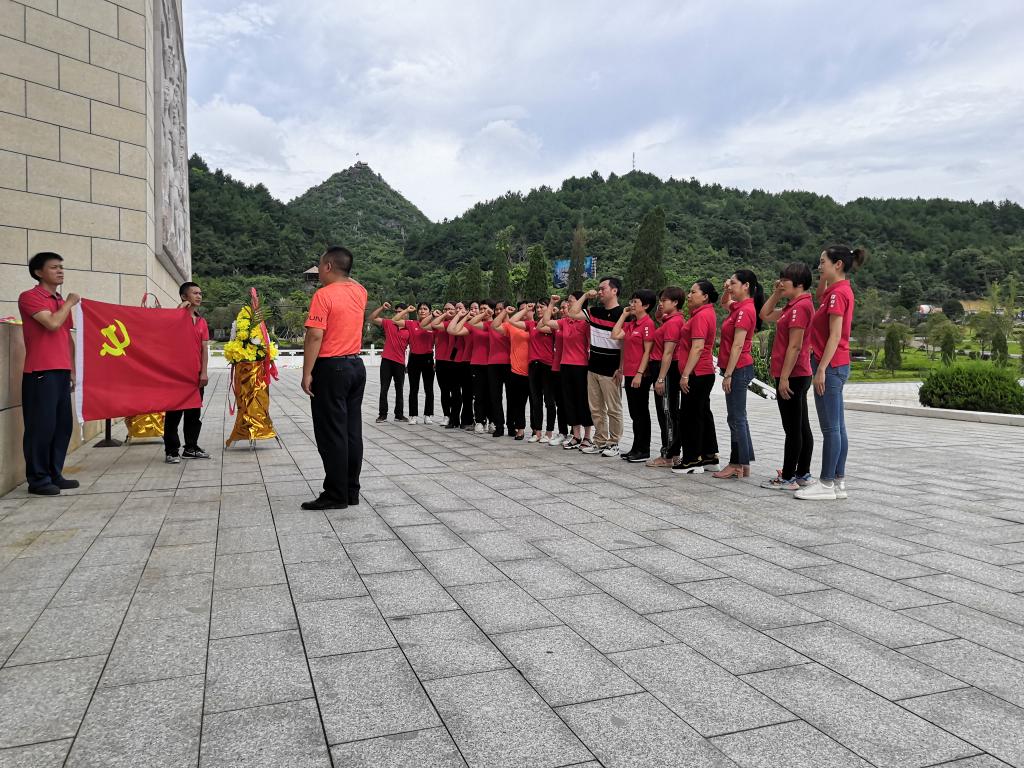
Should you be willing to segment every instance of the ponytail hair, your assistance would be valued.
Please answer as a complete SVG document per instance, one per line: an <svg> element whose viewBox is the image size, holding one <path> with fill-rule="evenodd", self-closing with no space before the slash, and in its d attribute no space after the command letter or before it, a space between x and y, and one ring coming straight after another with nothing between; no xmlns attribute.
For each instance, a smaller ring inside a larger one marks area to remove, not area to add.
<svg viewBox="0 0 1024 768"><path fill-rule="evenodd" d="M748 284L750 295L754 302L756 319L756 331L760 331L763 326L763 322L760 316L760 311L765 301L765 297L764 290L753 271L745 269L739 269L734 273L738 281L742 284Z"/></svg>
<svg viewBox="0 0 1024 768"><path fill-rule="evenodd" d="M707 279L701 279L696 281L697 286L708 298L708 303L713 305L718 301L719 297L717 290L711 281Z"/></svg>
<svg viewBox="0 0 1024 768"><path fill-rule="evenodd" d="M867 250L861 247L853 248L847 245L839 244L827 247L825 250L825 254L833 264L842 262L844 273L848 274L863 266L867 260L868 256Z"/></svg>

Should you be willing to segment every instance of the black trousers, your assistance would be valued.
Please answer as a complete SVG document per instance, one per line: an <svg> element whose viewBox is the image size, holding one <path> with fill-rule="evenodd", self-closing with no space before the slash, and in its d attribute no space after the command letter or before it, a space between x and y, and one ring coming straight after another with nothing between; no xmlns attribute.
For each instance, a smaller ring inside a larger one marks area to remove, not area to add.
<svg viewBox="0 0 1024 768"><path fill-rule="evenodd" d="M380 365L380 383L379 418L386 418L388 413L388 393L392 382L394 382L396 396L395 401L394 414L395 418L403 417L403 392L406 366L382 357Z"/></svg>
<svg viewBox="0 0 1024 768"><path fill-rule="evenodd" d="M589 406L589 399L587 379L588 368L584 365L573 365L561 364L560 373L567 425L574 426L593 427L593 421Z"/></svg>
<svg viewBox="0 0 1024 768"><path fill-rule="evenodd" d="M544 426L544 413L547 412L546 427L547 431L553 431L555 425L557 406L552 372L549 365L540 361L529 362L529 390L530 412L530 429L536 432L541 431Z"/></svg>
<svg viewBox="0 0 1024 768"><path fill-rule="evenodd" d="M557 415L558 433L564 435L568 434L568 425L566 419L566 412L562 386L561 371L551 371L549 377L550 389L553 395ZM555 419L553 414L549 411L547 425L549 431L553 431Z"/></svg>
<svg viewBox="0 0 1024 768"><path fill-rule="evenodd" d="M315 438L325 471L324 493L332 498L349 503L357 502L360 488L359 480L363 455L361 408L366 379L365 365L358 356L330 358L318 358L313 369L311 408Z"/></svg>
<svg viewBox="0 0 1024 768"><path fill-rule="evenodd" d="M471 366L472 386L475 422L481 424L485 424L490 416L489 393L488 366L475 364Z"/></svg>
<svg viewBox="0 0 1024 768"><path fill-rule="evenodd" d="M421 379L424 387L424 416L434 416L434 358L432 353L414 354L410 353L408 363L409 393L408 401L409 409L409 416L414 417L418 416L418 400L420 383Z"/></svg>
<svg viewBox="0 0 1024 768"><path fill-rule="evenodd" d="M625 390L629 415L632 423L633 437L633 444L631 449L628 453L644 456L650 454L651 433L652 429L649 406L650 402L650 391L656 377L654 374L642 377L639 388L632 387L632 378L627 377L625 381Z"/></svg>
<svg viewBox="0 0 1024 768"><path fill-rule="evenodd" d="M454 363L449 360L437 359L435 365L437 382L440 393L440 397L442 413L446 419L450 418L451 411L452 391L454 375Z"/></svg>
<svg viewBox="0 0 1024 768"><path fill-rule="evenodd" d="M504 429L506 421L502 400L503 390L507 391L511 373L511 364L492 364L488 365L489 396L491 420L497 430Z"/></svg>
<svg viewBox="0 0 1024 768"><path fill-rule="evenodd" d="M468 362L461 362L456 364L457 375L460 391L461 415L458 421L459 425L464 427L474 424L473 409L473 380L471 364Z"/></svg>
<svg viewBox="0 0 1024 768"><path fill-rule="evenodd" d="M660 403L656 398L656 406L659 417L659 424L662 428L662 436L663 440L662 453L662 458L674 458L680 456L682 448L682 442L680 408L681 391L680 386L680 373L677 365L673 363L666 375L664 395L660 397Z"/></svg>
<svg viewBox="0 0 1024 768"><path fill-rule="evenodd" d="M510 432L514 430L524 430L526 425L526 407L530 394L530 377L510 372L506 388L508 404L507 409L508 427Z"/></svg>
<svg viewBox="0 0 1024 768"><path fill-rule="evenodd" d="M24 425L23 449L26 467L26 477L29 489L37 489L54 483L64 478L62 472L73 427L71 404L70 370L48 370L22 374L22 409Z"/></svg>
<svg viewBox="0 0 1024 768"><path fill-rule="evenodd" d="M682 425L682 462L692 463L701 458L710 458L718 453L717 435L713 416L710 405L710 395L716 380L715 373L703 375L691 375L689 379L689 393L682 393L680 404L680 421Z"/></svg>
<svg viewBox="0 0 1024 768"><path fill-rule="evenodd" d="M788 380L793 393L789 401L779 397L777 401L785 435L784 458L782 472L782 477L786 479L805 476L810 473L810 465L813 453L814 441L809 421L807 402L807 394L813 377L792 377Z"/></svg>
<svg viewBox="0 0 1024 768"><path fill-rule="evenodd" d="M178 426L183 421L184 449L198 449L198 441L202 426L201 415L201 408L182 410L165 413L164 434L163 438L166 455L177 456L182 446L178 434ZM200 398L204 397L204 389L200 388Z"/></svg>

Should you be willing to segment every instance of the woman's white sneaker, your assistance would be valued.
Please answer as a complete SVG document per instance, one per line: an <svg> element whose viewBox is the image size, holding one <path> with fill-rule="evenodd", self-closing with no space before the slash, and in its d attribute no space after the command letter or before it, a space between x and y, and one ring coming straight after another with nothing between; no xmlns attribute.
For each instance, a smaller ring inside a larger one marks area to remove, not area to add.
<svg viewBox="0 0 1024 768"><path fill-rule="evenodd" d="M836 500L836 490L833 484L826 485L818 481L797 490L794 494L794 498L805 500Z"/></svg>
<svg viewBox="0 0 1024 768"><path fill-rule="evenodd" d="M427 425L431 425L433 424L433 420L431 416L424 416L423 419L423 424Z"/></svg>
<svg viewBox="0 0 1024 768"><path fill-rule="evenodd" d="M527 440L528 443L535 443L539 442L540 438L536 435L531 435Z"/></svg>
<svg viewBox="0 0 1024 768"><path fill-rule="evenodd" d="M560 433L555 435L551 438L549 442L549 446L554 447L558 447L563 446L568 439L566 435Z"/></svg>
<svg viewBox="0 0 1024 768"><path fill-rule="evenodd" d="M848 495L846 487L845 479L837 479L834 485L835 496L837 500L843 500L848 499Z"/></svg>

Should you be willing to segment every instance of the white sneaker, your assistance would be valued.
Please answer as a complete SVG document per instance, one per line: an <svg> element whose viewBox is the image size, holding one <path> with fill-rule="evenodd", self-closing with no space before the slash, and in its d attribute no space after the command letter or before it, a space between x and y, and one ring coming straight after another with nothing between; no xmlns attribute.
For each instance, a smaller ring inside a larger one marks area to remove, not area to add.
<svg viewBox="0 0 1024 768"><path fill-rule="evenodd" d="M588 438L581 441L580 448L580 453L592 455L600 453L604 449L601 447L591 442L592 441Z"/></svg>
<svg viewBox="0 0 1024 768"><path fill-rule="evenodd" d="M540 439L537 435L533 434L527 440L528 443L536 443L540 441Z"/></svg>
<svg viewBox="0 0 1024 768"><path fill-rule="evenodd" d="M480 423L476 423L473 431L477 434L482 434L485 432L485 428L484 424Z"/></svg>
<svg viewBox="0 0 1024 768"><path fill-rule="evenodd" d="M602 456L611 458L614 457L618 457L620 453L620 449L617 444L613 444L607 446L601 453Z"/></svg>
<svg viewBox="0 0 1024 768"><path fill-rule="evenodd" d="M551 437L545 435L541 435L538 441L541 444L547 444L551 441Z"/></svg>
<svg viewBox="0 0 1024 768"><path fill-rule="evenodd" d="M413 416L409 418L409 424L414 425L418 423L418 417L414 416Z"/></svg>
<svg viewBox="0 0 1024 768"><path fill-rule="evenodd" d="M817 481L794 492L794 498L805 500L837 500L835 485L826 485L819 481Z"/></svg>
<svg viewBox="0 0 1024 768"><path fill-rule="evenodd" d="M838 500L843 500L848 499L848 495L846 486L845 479L838 479L834 485L835 497Z"/></svg>
<svg viewBox="0 0 1024 768"><path fill-rule="evenodd" d="M423 423L426 425L432 425L433 421L432 417L428 416L424 416L423 419Z"/></svg>
<svg viewBox="0 0 1024 768"><path fill-rule="evenodd" d="M552 448L553 447L563 446L567 440L567 436L560 433L558 433L550 439L549 444Z"/></svg>

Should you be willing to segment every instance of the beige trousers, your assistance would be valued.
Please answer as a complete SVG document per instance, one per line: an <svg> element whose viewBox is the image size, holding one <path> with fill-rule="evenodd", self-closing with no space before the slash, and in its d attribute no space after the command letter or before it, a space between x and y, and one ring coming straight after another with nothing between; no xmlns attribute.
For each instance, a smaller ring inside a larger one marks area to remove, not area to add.
<svg viewBox="0 0 1024 768"><path fill-rule="evenodd" d="M599 447L605 447L619 444L623 430L622 387L612 376L604 376L589 372L587 376L589 405L595 429L594 442Z"/></svg>

